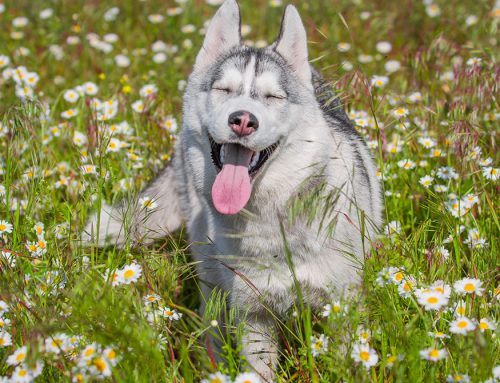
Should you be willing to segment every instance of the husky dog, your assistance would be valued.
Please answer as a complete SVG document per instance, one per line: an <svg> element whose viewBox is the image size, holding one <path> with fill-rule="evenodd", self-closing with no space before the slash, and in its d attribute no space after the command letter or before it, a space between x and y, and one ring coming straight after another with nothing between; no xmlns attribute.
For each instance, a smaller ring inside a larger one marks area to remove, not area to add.
<svg viewBox="0 0 500 383"><path fill-rule="evenodd" d="M123 203L113 207L104 206L100 213L100 226L95 215L87 225L85 239L91 242L94 233L98 233L98 246L110 241L121 246L129 239L147 241L162 237L186 224L205 299L215 287L229 293L230 304L241 312L240 318L246 330L242 342L242 352L251 366L267 381L273 378L278 359L278 353L274 315L283 315L297 302L295 286L300 286L306 304L316 308L325 303L322 299L334 290L340 294L360 280L359 269L381 222L382 199L374 163L366 146L353 127L335 95L309 63L306 33L296 7L286 7L278 39L269 47L258 49L242 45L239 7L235 0L226 0L212 19L188 82L184 98L183 127L175 149L173 165L166 168L140 195L154 198L159 206L153 212ZM299 201L315 192L324 203L314 218L307 212L290 217L292 201ZM125 211L132 211L132 221L125 231L122 219ZM325 225L325 217L334 225Z"/></svg>

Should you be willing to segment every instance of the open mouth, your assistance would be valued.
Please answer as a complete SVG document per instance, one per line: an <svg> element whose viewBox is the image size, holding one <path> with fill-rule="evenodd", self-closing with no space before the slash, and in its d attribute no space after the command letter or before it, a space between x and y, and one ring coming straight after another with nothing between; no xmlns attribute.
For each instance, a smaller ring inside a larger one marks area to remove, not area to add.
<svg viewBox="0 0 500 383"><path fill-rule="evenodd" d="M214 207L219 213L227 215L236 214L244 208L250 199L252 188L251 179L267 161L279 145L278 142L268 147L261 151L257 152L236 143L217 144L209 134L212 161L218 170L218 173L212 186L212 199Z"/></svg>
<svg viewBox="0 0 500 383"><path fill-rule="evenodd" d="M251 177L253 177L272 155L279 145L279 142L277 142L258 152L253 152L248 168L248 172ZM223 168L226 158L226 152L232 149L228 146L231 145L241 146L238 144L217 144L210 135L208 135L211 148L211 155L212 161L218 170L219 173Z"/></svg>

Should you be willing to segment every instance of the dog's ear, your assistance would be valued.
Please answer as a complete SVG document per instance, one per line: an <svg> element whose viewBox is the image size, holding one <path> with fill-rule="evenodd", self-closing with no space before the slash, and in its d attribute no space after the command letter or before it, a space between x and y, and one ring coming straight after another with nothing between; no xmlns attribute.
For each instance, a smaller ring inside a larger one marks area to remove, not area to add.
<svg viewBox="0 0 500 383"><path fill-rule="evenodd" d="M281 26L280 33L277 39L270 47L283 57L306 86L312 87L311 80L312 77L311 70L308 60L307 35L299 14L296 8L292 5L288 5L285 10Z"/></svg>
<svg viewBox="0 0 500 383"><path fill-rule="evenodd" d="M214 63L216 59L233 47L241 43L241 30L240 11L236 0L226 0L213 17L208 27L203 45L197 56L195 63L195 70L201 69L209 65Z"/></svg>

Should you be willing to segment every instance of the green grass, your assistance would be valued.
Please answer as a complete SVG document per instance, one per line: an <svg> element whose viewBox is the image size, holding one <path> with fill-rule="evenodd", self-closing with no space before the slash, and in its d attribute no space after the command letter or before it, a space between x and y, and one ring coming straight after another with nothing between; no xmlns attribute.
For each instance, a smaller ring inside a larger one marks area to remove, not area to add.
<svg viewBox="0 0 500 383"><path fill-rule="evenodd" d="M120 11L115 21L105 21L105 13L115 4L110 1L6 1L1 17L0 54L10 57L9 65L0 64L0 195L0 219L13 225L13 232L0 234L0 298L9 309L0 316L0 339L12 338L12 345L0 346L0 377L17 374L7 358L22 346L27 346L27 367L32 368L36 359L45 365L36 381L72 381L98 367L105 348L111 347L117 355L106 379L119 382L199 382L217 369L234 378L248 368L238 353L239 328L221 293L214 293L202 318L198 313L199 288L189 250L189 242L183 231L149 246L98 249L80 246L79 234L90 213L103 203L131 199L169 160L176 134L165 128L165 119L171 114L181 126L182 83L187 77L203 39L199 30L215 10L200 0L179 4L154 0L118 2ZM299 303L295 315L279 320L282 356L276 382L445 382L448 375L467 374L474 383L492 378L492 369L500 363L496 331L476 329L462 336L449 332L459 300L466 302L465 314L469 319L498 321L498 264L500 224L498 218L498 30L500 10L488 1L438 1L440 14L432 18L421 1L372 1L297 1L309 37L310 58L337 90L366 140L370 142L384 182L386 223L399 221L399 231L381 236L365 260L363 282L356 297L340 303L341 309L326 318ZM415 287L422 288L440 280L451 286L464 277L481 280L484 293L461 296L453 289L447 305L437 312L424 309L414 292L402 298L395 282L377 283L378 274L389 265L404 273L404 280L413 279ZM284 6L271 7L264 1L241 1L243 22L252 26L246 40L272 42L277 33ZM74 105L64 100L64 92L88 81L97 84L99 100L118 100L118 115L103 123L89 106L91 96L80 97ZM32 100L21 101L7 69L23 67L39 76ZM367 369L350 357L361 327L372 331L368 343L378 356L378 364ZM114 286L104 276L134 262L143 268L136 283ZM127 121L133 132L112 135L128 145L117 152L106 152L111 138L103 134L106 125ZM138 113L131 108L144 84L155 84L159 92L146 102L146 112ZM291 216L322 214L313 196L292 204ZM89 43L89 33L118 35L109 53L99 51ZM35 256L25 244L38 240L33 225L43 222L46 251ZM79 342L50 351L42 346L60 333L79 337ZM208 333L221 338L226 361L216 363L206 341ZM419 351L431 347L447 350L447 357L437 363L423 359ZM328 336L328 350L313 358L310 336ZM447 206L470 195L478 198L458 217ZM166 62L155 63L152 45L156 41L166 42ZM158 306L173 308L183 317L173 321L153 314ZM480 161L491 157L497 180L488 178ZM470 247L467 238L475 228L485 243ZM388 83L381 88L369 86L374 75L387 76ZM225 311L229 333L211 321ZM453 167L456 178L440 179L439 168ZM117 54L125 54L132 62L125 68L114 62ZM397 60L402 68L389 74L384 67L389 60ZM376 44L382 40L392 43L391 52L379 53ZM86 366L82 353L94 343L95 353ZM73 142L75 131L83 134L88 142L78 147ZM158 293L162 301L146 305L142 298ZM82 164L96 164L96 174L83 174ZM28 17L26 27L13 27L13 18ZM150 14L163 14L164 20L155 25L147 19ZM73 107L79 114L66 120L60 115ZM428 174L434 178L428 189L418 181ZM432 331L443 331L447 337L439 340L427 334ZM429 150L420 142L429 136L436 145ZM40 19L40 10L52 8L52 17ZM341 53L336 44L348 42L351 49ZM409 115L398 118L393 112L405 107ZM183 11L177 16L166 16L174 6ZM360 54L371 55L372 62L361 63ZM413 161L415 168L404 169L402 160ZM439 255L441 245L450 253L447 259ZM195 33L181 28L189 24L195 25ZM66 235L55 236L63 224ZM435 191L439 183L448 191ZM473 65L470 58L482 59Z"/></svg>

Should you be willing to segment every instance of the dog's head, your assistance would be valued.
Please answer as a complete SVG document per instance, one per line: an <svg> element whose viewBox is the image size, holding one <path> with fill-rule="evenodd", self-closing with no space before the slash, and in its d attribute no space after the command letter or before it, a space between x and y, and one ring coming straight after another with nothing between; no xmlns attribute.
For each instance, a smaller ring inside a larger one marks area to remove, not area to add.
<svg viewBox="0 0 500 383"><path fill-rule="evenodd" d="M296 8L290 5L286 8L279 35L276 41L268 47L260 49L244 46L241 41L239 7L235 0L226 0L210 22L202 48L198 54L189 84L190 103L195 98L196 107L190 109L189 113L194 113L201 126L203 139L207 140L206 148L210 149L214 167L218 172L212 187L212 199L215 207L221 214L235 214L245 207L251 195L253 178L258 174L264 172L276 151L293 129L301 129L299 121L304 110L300 104L310 103L314 96L311 69L309 64L306 32Z"/></svg>

